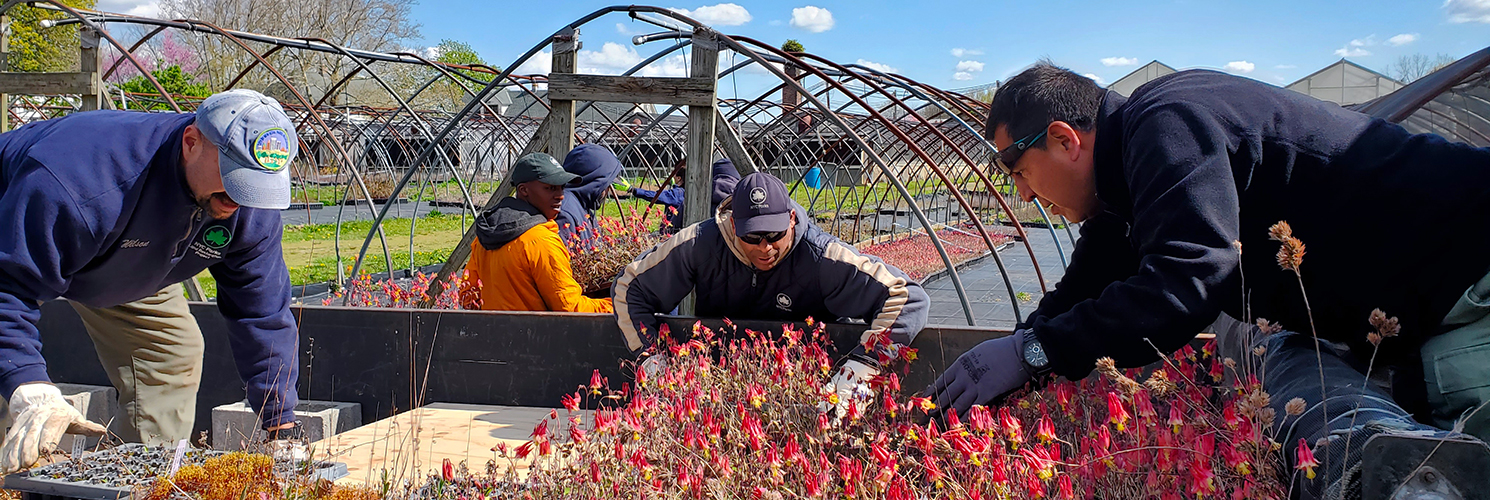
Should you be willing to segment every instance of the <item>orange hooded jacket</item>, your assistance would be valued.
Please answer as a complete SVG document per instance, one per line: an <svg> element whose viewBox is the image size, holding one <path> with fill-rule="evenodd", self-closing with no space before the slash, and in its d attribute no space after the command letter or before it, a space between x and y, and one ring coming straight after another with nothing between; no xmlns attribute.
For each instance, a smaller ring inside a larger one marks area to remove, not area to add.
<svg viewBox="0 0 1490 500"><path fill-rule="evenodd" d="M568 250L559 237L557 224L536 214L530 205L509 197L477 221L477 241L473 241L471 256L466 266L468 277L461 297L480 297L482 310L579 312L592 313L612 313L612 300L587 298L573 276ZM468 301L466 307L474 305Z"/></svg>

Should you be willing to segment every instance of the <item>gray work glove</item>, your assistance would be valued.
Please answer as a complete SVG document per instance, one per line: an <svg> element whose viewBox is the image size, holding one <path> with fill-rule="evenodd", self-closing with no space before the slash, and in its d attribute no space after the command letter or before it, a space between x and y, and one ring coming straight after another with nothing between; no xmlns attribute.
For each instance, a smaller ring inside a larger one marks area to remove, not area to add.
<svg viewBox="0 0 1490 500"><path fill-rule="evenodd" d="M78 434L90 436L102 436L108 431L100 424L89 421L77 410L66 401L58 388L50 383L33 383L19 386L8 400L8 410L13 424L6 434L0 450L0 474L9 474L35 465L39 459L51 453L56 447L63 434Z"/></svg>
<svg viewBox="0 0 1490 500"><path fill-rule="evenodd" d="M309 457L309 451L306 436L304 430L297 422L293 427L267 431L267 438L265 442L265 449L268 454L277 461L289 462L297 464L307 461Z"/></svg>
<svg viewBox="0 0 1490 500"><path fill-rule="evenodd" d="M667 356L662 354L657 354L646 357L640 364L639 369L646 375L646 379L650 381L655 381L667 367Z"/></svg>
<svg viewBox="0 0 1490 500"><path fill-rule="evenodd" d="M1020 330L1011 335L982 342L959 357L927 390L927 396L932 398L938 412L944 412L949 408L955 408L959 415L964 415L971 406L977 404L986 404L1024 386L1034 375L1026 366L1023 359L1024 332Z"/></svg>

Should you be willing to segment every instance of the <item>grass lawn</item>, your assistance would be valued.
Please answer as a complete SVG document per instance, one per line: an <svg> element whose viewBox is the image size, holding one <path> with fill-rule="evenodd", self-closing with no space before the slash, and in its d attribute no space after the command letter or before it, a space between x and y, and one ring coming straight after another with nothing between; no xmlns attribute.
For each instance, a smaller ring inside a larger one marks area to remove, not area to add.
<svg viewBox="0 0 1490 500"><path fill-rule="evenodd" d="M286 226L282 242L284 258L289 269L292 285L303 285L335 280L337 276L334 241L336 224ZM413 265L420 266L442 263L447 259L451 249L459 242L464 233L459 215L433 213L419 219L415 225L413 237ZM395 269L408 268L410 258L410 218L384 220L383 228ZM371 221L343 222L339 245L342 255L341 265L344 273L349 271L364 238L371 227ZM374 238L360 272L383 272L387 270L381 244ZM216 296L215 280L205 271L197 276L209 298ZM471 220L468 216L464 221L468 226Z"/></svg>

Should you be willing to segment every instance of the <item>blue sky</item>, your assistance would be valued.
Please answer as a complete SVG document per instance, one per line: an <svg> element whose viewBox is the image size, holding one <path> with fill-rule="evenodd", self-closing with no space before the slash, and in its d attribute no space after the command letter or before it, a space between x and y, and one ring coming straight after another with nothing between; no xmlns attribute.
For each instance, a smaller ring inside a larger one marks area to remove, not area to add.
<svg viewBox="0 0 1490 500"><path fill-rule="evenodd" d="M840 62L868 61L891 67L910 77L945 88L965 87L1004 79L1041 57L1109 83L1155 58L1177 68L1220 68L1276 84L1288 84L1349 54L1350 60L1383 72L1403 54L1463 56L1490 45L1490 0L1358 1L1346 2L1165 0L1121 2L978 2L836 1L832 0L742 1L732 3L660 3L655 5L703 12L722 32L747 36L775 44L794 37L810 51ZM505 66L553 30L609 3L556 1L541 4L458 0L426 1L413 8L428 46L446 37L469 42L490 62ZM656 32L650 25L613 15L589 24L581 35L596 64L608 61L605 52L625 58L619 50L629 48L646 57L666 44L633 47L621 31Z"/></svg>

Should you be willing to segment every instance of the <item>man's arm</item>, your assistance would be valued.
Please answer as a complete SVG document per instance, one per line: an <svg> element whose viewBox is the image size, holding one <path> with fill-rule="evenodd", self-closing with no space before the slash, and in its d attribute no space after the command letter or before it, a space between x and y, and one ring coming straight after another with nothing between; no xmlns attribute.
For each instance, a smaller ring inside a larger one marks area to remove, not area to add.
<svg viewBox="0 0 1490 500"><path fill-rule="evenodd" d="M0 195L0 230L0 399L9 398L18 386L27 382L49 382L39 337L40 301L54 299L66 291L71 275L91 260L98 250L94 229L65 187L50 171L29 158L24 165L17 166L13 177Z"/></svg>
<svg viewBox="0 0 1490 500"><path fill-rule="evenodd" d="M926 323L929 312L929 297L919 284L912 280L902 271L884 262L877 257L861 254L847 244L835 240L824 250L824 261L820 273L825 292L824 301L827 309L840 317L863 318L870 324L861 340L861 344L875 334L886 332L890 342L908 346Z"/></svg>
<svg viewBox="0 0 1490 500"><path fill-rule="evenodd" d="M540 296L550 311L593 313L609 313L613 311L610 299L595 299L584 296L583 291L573 276L568 250L556 234L539 228L540 237L528 251L534 260L530 264L530 271Z"/></svg>
<svg viewBox="0 0 1490 500"><path fill-rule="evenodd" d="M1203 112L1177 103L1140 111L1133 119L1137 126L1123 141L1128 145L1124 159L1125 174L1134 205L1133 235L1141 255L1136 273L1125 280L1108 285L1096 298L1079 301L1067 312L1048 318L1038 318L1030 325L1047 353L1054 371L1071 379L1087 375L1098 357L1112 357L1122 366L1137 366L1157 360L1160 353L1177 349L1215 319L1221 308L1216 297L1226 292L1219 288L1238 266L1239 257L1232 244L1237 238L1239 204L1228 154L1229 148L1225 125Z"/></svg>
<svg viewBox="0 0 1490 500"><path fill-rule="evenodd" d="M684 189L680 187L672 187L659 193L658 191L648 190L637 188L632 191L635 195L650 202L670 206L681 206L684 202Z"/></svg>
<svg viewBox="0 0 1490 500"><path fill-rule="evenodd" d="M262 241L248 249L227 255L223 261L208 268L217 281L219 309L227 321L230 344L239 372L247 387L248 402L261 417L263 426L267 428L295 422L293 411L298 401L296 386L298 379L298 330L289 308L291 290L288 272L283 259L278 215L274 215L261 223L275 226Z"/></svg>
<svg viewBox="0 0 1490 500"><path fill-rule="evenodd" d="M704 223L689 226L650 249L624 268L613 288L613 301L618 322L629 349L635 354L648 346L656 339L660 322L654 313L671 311L695 288L696 270L694 251L700 231Z"/></svg>
<svg viewBox="0 0 1490 500"><path fill-rule="evenodd" d="M1034 312L1030 313L1017 328L1025 328L1040 318L1051 318L1067 312L1079 302L1095 298L1109 285L1133 275L1138 269L1138 257L1128 240L1129 225L1114 214L1104 212L1081 224L1080 238L1076 243L1070 262L1062 278L1050 291L1043 296Z"/></svg>
<svg viewBox="0 0 1490 500"><path fill-rule="evenodd" d="M480 309L480 302L481 284L483 280L481 275L482 263L484 259L484 248L480 246L479 242L473 239L471 244L472 248L465 268L466 274L461 283L458 297L462 308L467 309Z"/></svg>

